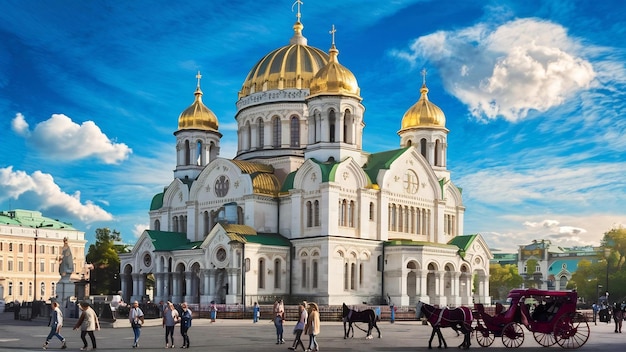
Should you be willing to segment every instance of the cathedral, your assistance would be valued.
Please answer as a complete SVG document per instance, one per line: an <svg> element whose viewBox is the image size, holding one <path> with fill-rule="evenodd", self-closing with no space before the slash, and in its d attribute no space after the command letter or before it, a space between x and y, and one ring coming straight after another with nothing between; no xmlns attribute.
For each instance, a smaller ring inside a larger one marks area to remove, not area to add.
<svg viewBox="0 0 626 352"><path fill-rule="evenodd" d="M447 165L447 132L445 113L428 99L428 89L424 78L419 99L395 120L399 125L397 149L373 153L364 150L365 111L356 76L339 62L333 34L329 52L308 45L298 11L289 44L269 52L250 69L238 93L236 115L238 146L234 159L220 158L221 135L217 116L203 103L199 72L193 103L179 115L175 139L176 163L171 183L153 197L149 210L150 228L143 232L130 253L120 255L122 297L127 301L147 299L202 304L212 302L250 306L255 302L270 303L281 297L288 303L305 300L325 305L390 303L405 306L421 301L432 304L455 306L489 302L489 261L493 256L481 235L463 235L464 211L461 189L452 182Z"/></svg>

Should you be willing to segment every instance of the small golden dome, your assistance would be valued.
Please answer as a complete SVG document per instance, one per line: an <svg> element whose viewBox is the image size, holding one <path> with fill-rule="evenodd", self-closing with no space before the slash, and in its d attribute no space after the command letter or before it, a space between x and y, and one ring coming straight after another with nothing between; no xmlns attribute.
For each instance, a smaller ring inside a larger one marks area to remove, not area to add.
<svg viewBox="0 0 626 352"><path fill-rule="evenodd" d="M186 109L180 114L178 121L178 130L188 129L211 130L218 131L218 121L216 115L207 107L203 104L202 99L203 94L200 88L200 80L201 76L199 72L197 76L198 80L197 88L194 93L195 97L195 102Z"/></svg>
<svg viewBox="0 0 626 352"><path fill-rule="evenodd" d="M280 89L302 89L309 88L311 80L319 70L328 63L328 55L323 51L314 47L308 46L306 38L302 36L303 25L299 21L294 24L294 36L290 39L290 44L277 49L271 52L258 61L250 71L245 80L239 93L239 99L243 98L256 92Z"/></svg>
<svg viewBox="0 0 626 352"><path fill-rule="evenodd" d="M339 63L337 58L339 52L333 43L329 52L329 63L320 70L311 81L310 88L310 95L323 94L345 94L358 96L360 92L356 78L353 73L344 66Z"/></svg>
<svg viewBox="0 0 626 352"><path fill-rule="evenodd" d="M429 101L427 94L429 90L424 83L420 90L421 96L417 103L414 104L404 115L401 126L401 130L423 127L445 128L445 116L442 110L437 106Z"/></svg>

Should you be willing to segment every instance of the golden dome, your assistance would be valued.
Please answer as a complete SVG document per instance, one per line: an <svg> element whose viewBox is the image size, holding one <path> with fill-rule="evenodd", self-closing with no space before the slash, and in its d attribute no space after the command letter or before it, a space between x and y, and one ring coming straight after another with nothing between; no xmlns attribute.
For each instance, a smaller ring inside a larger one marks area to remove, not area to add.
<svg viewBox="0 0 626 352"><path fill-rule="evenodd" d="M310 95L330 93L335 94L346 94L359 96L360 92L356 78L352 72L338 62L337 56L339 52L333 43L328 54L330 54L329 63L321 69L318 72L312 80L310 86Z"/></svg>
<svg viewBox="0 0 626 352"><path fill-rule="evenodd" d="M401 126L401 130L423 127L445 128L445 116L442 110L437 106L429 101L427 95L429 90L424 83L420 90L421 96L417 103L414 104L404 115Z"/></svg>
<svg viewBox="0 0 626 352"><path fill-rule="evenodd" d="M194 91L195 99L192 105L191 105L180 114L178 121L178 130L188 129L211 130L218 131L218 123L216 115L207 107L203 104L202 99L203 94L200 88L200 76L199 72L197 76L198 80L198 84L195 93Z"/></svg>
<svg viewBox="0 0 626 352"><path fill-rule="evenodd" d="M290 39L290 44L277 49L264 56L250 71L245 80L239 93L239 99L247 96L256 92L280 89L302 89L309 88L311 80L319 70L328 63L328 55L318 48L307 46L307 40L302 35L303 26L299 21L294 24L294 36Z"/></svg>

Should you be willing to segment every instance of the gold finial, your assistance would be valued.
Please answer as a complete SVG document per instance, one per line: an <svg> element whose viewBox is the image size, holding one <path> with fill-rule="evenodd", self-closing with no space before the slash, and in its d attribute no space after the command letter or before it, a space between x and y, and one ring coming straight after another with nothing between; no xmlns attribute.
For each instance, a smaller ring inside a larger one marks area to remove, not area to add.
<svg viewBox="0 0 626 352"><path fill-rule="evenodd" d="M331 34L332 38L332 44L334 47L335 43L335 36L336 30L334 25L333 23L331 31L328 32Z"/></svg>
<svg viewBox="0 0 626 352"><path fill-rule="evenodd" d="M421 73L423 80L423 85L426 85L426 78L427 72L425 68L424 67L421 71Z"/></svg>
<svg viewBox="0 0 626 352"><path fill-rule="evenodd" d="M199 89L200 85L200 79L202 78L202 74L201 76L200 72L199 70L196 76L197 80L197 86Z"/></svg>
<svg viewBox="0 0 626 352"><path fill-rule="evenodd" d="M293 3L292 8L292 13L295 5L296 7L297 5L297 22L300 22L301 14L301 6L303 3L303 1L301 0L297 0Z"/></svg>

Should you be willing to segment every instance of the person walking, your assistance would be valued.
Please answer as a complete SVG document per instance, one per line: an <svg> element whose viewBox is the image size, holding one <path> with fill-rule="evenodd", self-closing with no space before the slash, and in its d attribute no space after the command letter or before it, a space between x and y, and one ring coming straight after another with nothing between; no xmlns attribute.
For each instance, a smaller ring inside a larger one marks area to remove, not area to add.
<svg viewBox="0 0 626 352"><path fill-rule="evenodd" d="M260 307L257 302L254 302L253 311L253 323L257 323L260 317Z"/></svg>
<svg viewBox="0 0 626 352"><path fill-rule="evenodd" d="M93 331L100 330L100 326L99 321L97 315L87 302L80 302L79 307L82 311L81 315L74 327L73 330L77 330L80 326L81 332L81 339L83 343L83 347L80 349L81 351L88 350L88 343L86 339L86 335L89 335L93 349L97 348L95 335Z"/></svg>
<svg viewBox="0 0 626 352"><path fill-rule="evenodd" d="M50 331L43 346L43 350L47 349L50 340L55 336L62 342L62 349L66 349L67 347L65 338L60 334L61 329L63 325L63 315L60 309L59 310L59 305L57 301L53 301L51 305L52 309L49 326L50 326Z"/></svg>
<svg viewBox="0 0 626 352"><path fill-rule="evenodd" d="M284 309L281 304L282 300L276 300L273 307L273 320L276 330L277 340L276 344L284 344L283 332L284 332L283 326L284 318Z"/></svg>
<svg viewBox="0 0 626 352"><path fill-rule="evenodd" d="M306 304L302 302L299 306L299 319L294 328L295 338L292 346L287 349L293 350L297 350L298 346L302 346L302 350L305 351L305 348L301 339L301 336L305 327L308 317L308 313L306 309Z"/></svg>
<svg viewBox="0 0 626 352"><path fill-rule="evenodd" d="M182 348L189 348L189 342L188 331L191 326L192 322L192 311L187 307L187 302L183 302L181 305L182 310L181 319L181 324L180 331L183 338L183 343Z"/></svg>
<svg viewBox="0 0 626 352"><path fill-rule="evenodd" d="M306 351L309 352L313 351L315 352L319 350L319 346L316 337L320 332L320 319L319 308L316 303L309 303L310 311L309 315L305 329L305 333L309 335L309 345Z"/></svg>
<svg viewBox="0 0 626 352"><path fill-rule="evenodd" d="M133 330L134 336L134 342L132 346L133 348L137 348L141 332L141 328L144 322L144 314L139 305L138 301L134 301L132 307L129 312L129 321Z"/></svg>
<svg viewBox="0 0 626 352"><path fill-rule="evenodd" d="M165 310L163 311L163 315L162 322L165 329L165 341L166 343L165 348L174 348L174 329L176 324L180 322L180 317L178 312L174 306L172 302L168 301ZM171 338L171 344L168 343Z"/></svg>

